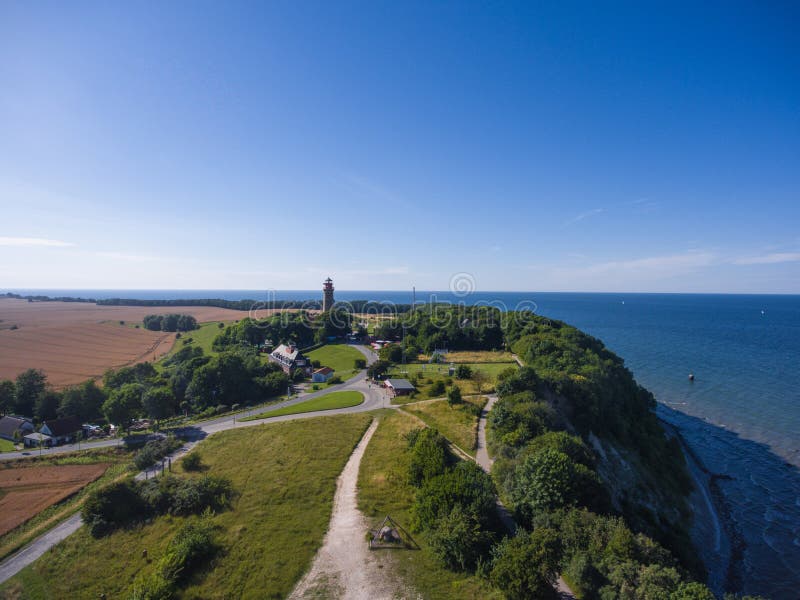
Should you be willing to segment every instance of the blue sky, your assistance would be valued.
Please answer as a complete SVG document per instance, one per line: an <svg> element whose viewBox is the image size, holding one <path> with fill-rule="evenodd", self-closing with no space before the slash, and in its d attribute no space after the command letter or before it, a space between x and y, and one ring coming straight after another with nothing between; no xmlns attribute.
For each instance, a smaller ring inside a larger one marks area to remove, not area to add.
<svg viewBox="0 0 800 600"><path fill-rule="evenodd" d="M337 2L303 3L38 3L5 1L0 6L0 286L52 288L314 289L330 274L340 289L447 289L453 273L471 273L479 290L663 291L800 293L800 36L796 35L800 12L794 3L527 3Z"/></svg>

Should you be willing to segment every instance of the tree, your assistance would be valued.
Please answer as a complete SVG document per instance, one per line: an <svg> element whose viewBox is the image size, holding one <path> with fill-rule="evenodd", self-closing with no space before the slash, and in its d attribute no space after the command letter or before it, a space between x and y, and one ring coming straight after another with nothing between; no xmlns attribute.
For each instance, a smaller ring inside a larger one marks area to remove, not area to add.
<svg viewBox="0 0 800 600"><path fill-rule="evenodd" d="M574 494L575 473L574 464L566 454L549 448L525 458L515 471L511 488L509 494L517 512L525 522L530 523L536 512L554 510L574 503Z"/></svg>
<svg viewBox="0 0 800 600"><path fill-rule="evenodd" d="M37 397L34 408L34 414L37 419L41 421L50 420L56 418L61 396L59 393L51 389L46 389Z"/></svg>
<svg viewBox="0 0 800 600"><path fill-rule="evenodd" d="M17 375L15 386L15 400L14 409L17 414L28 416L33 415L36 402L40 395L44 393L47 383L45 374L41 370L29 369Z"/></svg>
<svg viewBox="0 0 800 600"><path fill-rule="evenodd" d="M466 570L474 568L480 558L488 553L493 537L490 532L483 529L475 516L464 511L460 506L456 506L449 514L439 520L430 534L428 540L433 554L447 567L454 570Z"/></svg>
<svg viewBox="0 0 800 600"><path fill-rule="evenodd" d="M5 379L0 381L0 415L4 415L13 410L15 403L15 386L13 380Z"/></svg>
<svg viewBox="0 0 800 600"><path fill-rule="evenodd" d="M446 440L436 429L426 428L415 430L409 436L410 451L411 453L408 470L410 483L415 486L420 486L428 479L446 473L450 457Z"/></svg>
<svg viewBox="0 0 800 600"><path fill-rule="evenodd" d="M161 386L148 389L142 399L142 406L146 415L150 418L158 421L162 419L173 415L175 411L175 397L171 389L165 386Z"/></svg>
<svg viewBox="0 0 800 600"><path fill-rule="evenodd" d="M526 600L530 598L544 599L557 597L553 586L560 560L561 550L557 531L549 528L537 528L532 534L520 529L517 536L504 539L496 548L496 555L490 575L491 581L504 592L508 600Z"/></svg>
<svg viewBox="0 0 800 600"><path fill-rule="evenodd" d="M58 409L58 416L63 417L74 416L78 418L82 421L89 421L97 418L102 415L102 405L106 397L102 389L98 388L94 381L89 380L78 386L71 386L65 389L61 395L61 400Z"/></svg>
<svg viewBox="0 0 800 600"><path fill-rule="evenodd" d="M486 372L482 370L475 370L472 375L472 380L477 388L479 395L483 393L486 386L489 382L489 378Z"/></svg>
<svg viewBox="0 0 800 600"><path fill-rule="evenodd" d="M354 360L354 368L359 370L362 369L366 368L367 364L366 363L366 359L362 358L358 358Z"/></svg>
<svg viewBox="0 0 800 600"><path fill-rule="evenodd" d="M143 386L135 383L128 383L116 390L115 389L104 403L102 409L109 423L119 424L124 429L128 429L130 425L130 421L140 413L142 409L142 402Z"/></svg>
<svg viewBox="0 0 800 600"><path fill-rule="evenodd" d="M695 582L684 582L677 587L679 588L671 593L670 600L715 600L715 596L707 586L701 583Z"/></svg>
<svg viewBox="0 0 800 600"><path fill-rule="evenodd" d="M495 519L495 488L490 476L473 462L460 462L455 467L441 475L426 480L417 492L413 509L416 524L423 529L431 529L439 519L450 513L456 506L460 506L465 512L474 516L481 525L485 527Z"/></svg>
<svg viewBox="0 0 800 600"><path fill-rule="evenodd" d="M456 369L455 374L457 379L470 379L473 373L471 367L465 364L459 364Z"/></svg>
<svg viewBox="0 0 800 600"><path fill-rule="evenodd" d="M463 403L461 391L459 387L455 385L453 385L447 394L447 401L450 406L458 405Z"/></svg>
<svg viewBox="0 0 800 600"><path fill-rule="evenodd" d="M374 363L367 369L367 376L373 379L377 379L381 377L387 373L390 365L389 363L383 360L379 360Z"/></svg>

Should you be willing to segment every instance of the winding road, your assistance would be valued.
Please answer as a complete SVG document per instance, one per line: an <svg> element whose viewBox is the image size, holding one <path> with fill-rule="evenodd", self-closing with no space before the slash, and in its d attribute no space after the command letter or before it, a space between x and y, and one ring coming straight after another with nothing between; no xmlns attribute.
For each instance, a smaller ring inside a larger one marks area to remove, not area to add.
<svg viewBox="0 0 800 600"><path fill-rule="evenodd" d="M189 441L180 449L170 456L174 460L192 449L194 445L211 434L230 429L298 419L340 414L348 414L371 411L383 408L397 408L391 405L391 398L386 390L367 381L366 370L362 370L359 374L341 384L331 386L323 390L301 394L294 398L278 403L239 413L234 416L209 420L177 430L186 435ZM80 513L76 513L47 532L34 539L21 549L0 563L0 584L6 581L22 569L35 561L48 550L79 529L82 525ZM362 392L365 399L361 404L352 407L286 415L243 422L238 419L297 404L339 390L350 390ZM81 450L119 445L123 440L109 440L105 442L81 444ZM377 360L377 355L368 348L360 345L353 345L366 357L368 365ZM44 455L78 450L76 444L42 451ZM38 451L31 453L5 453L2 458L7 459L38 455ZM137 475L138 480L148 476L148 472L144 471Z"/></svg>

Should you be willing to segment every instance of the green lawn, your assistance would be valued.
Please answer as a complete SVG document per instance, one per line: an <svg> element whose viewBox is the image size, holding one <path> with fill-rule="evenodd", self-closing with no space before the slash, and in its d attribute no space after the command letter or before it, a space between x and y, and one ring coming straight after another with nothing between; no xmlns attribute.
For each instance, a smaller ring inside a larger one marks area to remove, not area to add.
<svg viewBox="0 0 800 600"><path fill-rule="evenodd" d="M339 415L232 430L213 435L197 447L209 474L228 477L238 493L231 509L212 516L221 550L211 564L191 577L177 595L184 599L248 598L285 599L308 567L321 544L329 523L336 480L371 419L369 415ZM0 597L33 599L68 598L98 598L102 592L108 598L127 598L136 575L154 570L169 541L185 519L166 516L95 540L83 528L0 587ZM141 557L144 548L150 560Z"/></svg>
<svg viewBox="0 0 800 600"><path fill-rule="evenodd" d="M185 346L190 345L202 348L205 354L212 355L217 354L212 350L212 346L214 339L225 330L219 327L219 322L208 322L200 324L199 328L195 330L181 333L181 338L176 341L172 349L166 356L173 354ZM223 325L229 325L233 321L226 321Z"/></svg>
<svg viewBox="0 0 800 600"><path fill-rule="evenodd" d="M352 346L345 344L328 344L312 351L307 354L308 358L313 361L318 360L322 366L326 366L334 369L336 375L346 380L359 372L354 367L354 359L363 359L364 355Z"/></svg>
<svg viewBox="0 0 800 600"><path fill-rule="evenodd" d="M434 400L405 405L403 409L412 413L423 420L426 424L439 430L439 432L464 451L474 457L476 449L478 417L479 411L485 404L488 398L482 396L466 399L462 405L449 406L446 400Z"/></svg>
<svg viewBox="0 0 800 600"><path fill-rule="evenodd" d="M418 394L414 400L407 397L399 397L393 401L399 404L421 399L441 397L445 394L437 393L432 389L436 381L443 381L447 385L454 383L460 387L463 394L469 395L492 392L498 375L509 368L518 369L517 363L464 363L472 369L473 373L480 372L484 374L485 378L480 390L476 379L469 379L459 380L448 375L449 364L412 363L404 365L394 365L389 372L389 377L397 377L409 379L417 386Z"/></svg>
<svg viewBox="0 0 800 600"><path fill-rule="evenodd" d="M248 421L286 415L350 407L359 405L364 401L364 397L362 393L357 391L340 391L329 393L319 397L303 402L264 413L240 419L242 421Z"/></svg>
<svg viewBox="0 0 800 600"><path fill-rule="evenodd" d="M410 511L414 496L414 488L407 483L408 455L405 451L408 443L403 436L409 431L419 426L418 421L405 413L387 410L381 414L381 421L367 448L359 471L359 507L367 518L371 526L376 526L388 514L406 529L410 529L411 516ZM394 570L420 597L430 600L474 599L479 600L500 600L503 596L482 579L470 574L453 572L442 567L429 551L425 533L411 533L422 551L404 550L392 551Z"/></svg>
<svg viewBox="0 0 800 600"><path fill-rule="evenodd" d="M15 451L15 447L13 442L4 439L0 439L0 452L10 452Z"/></svg>

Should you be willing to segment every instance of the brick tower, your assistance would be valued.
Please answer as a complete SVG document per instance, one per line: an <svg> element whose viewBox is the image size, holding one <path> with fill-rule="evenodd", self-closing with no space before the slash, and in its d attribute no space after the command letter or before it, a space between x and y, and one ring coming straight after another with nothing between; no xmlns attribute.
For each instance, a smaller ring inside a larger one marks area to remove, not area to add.
<svg viewBox="0 0 800 600"><path fill-rule="evenodd" d="M323 284L323 311L329 311L333 307L334 303L334 289L332 280L328 277Z"/></svg>

